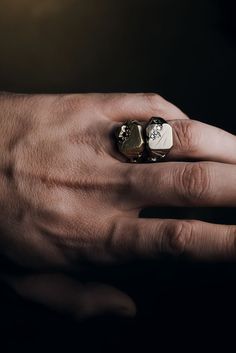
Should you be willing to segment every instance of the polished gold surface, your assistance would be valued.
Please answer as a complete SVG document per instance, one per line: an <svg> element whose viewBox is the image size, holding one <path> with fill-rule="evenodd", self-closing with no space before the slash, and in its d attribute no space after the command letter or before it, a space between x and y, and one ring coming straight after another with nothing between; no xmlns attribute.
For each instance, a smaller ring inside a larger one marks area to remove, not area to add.
<svg viewBox="0 0 236 353"><path fill-rule="evenodd" d="M118 128L116 132L116 136L118 143L118 145L120 152L130 160L130 162L138 162L141 158L145 147L145 143L143 133L143 127L138 121L132 120L125 122L122 126Z"/></svg>
<svg viewBox="0 0 236 353"><path fill-rule="evenodd" d="M148 152L149 156L148 157L148 161L155 162L164 158L169 152L173 145L173 135L172 128L164 119L160 118L151 118L146 128L146 145Z"/></svg>

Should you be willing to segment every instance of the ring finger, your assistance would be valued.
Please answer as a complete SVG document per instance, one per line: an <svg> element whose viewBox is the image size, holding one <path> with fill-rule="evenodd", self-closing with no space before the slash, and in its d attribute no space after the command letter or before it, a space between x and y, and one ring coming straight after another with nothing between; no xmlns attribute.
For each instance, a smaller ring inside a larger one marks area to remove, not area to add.
<svg viewBox="0 0 236 353"><path fill-rule="evenodd" d="M151 206L236 206L236 166L230 164L226 164L214 162L197 162L193 163L183 162L168 162L157 164L149 164L123 165L125 178L125 182L127 186L126 198L132 207L141 208Z"/></svg>

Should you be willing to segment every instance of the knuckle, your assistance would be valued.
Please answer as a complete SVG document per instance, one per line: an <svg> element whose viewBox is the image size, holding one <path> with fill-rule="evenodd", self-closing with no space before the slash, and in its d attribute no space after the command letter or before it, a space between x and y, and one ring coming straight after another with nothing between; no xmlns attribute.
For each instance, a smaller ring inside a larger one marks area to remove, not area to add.
<svg viewBox="0 0 236 353"><path fill-rule="evenodd" d="M205 163L196 162L196 163L187 164L180 174L181 176L179 181L178 179L178 183L177 187L180 188L181 195L184 199L191 203L195 205L200 201L209 198L211 193L210 192L211 178L209 164Z"/></svg>
<svg viewBox="0 0 236 353"><path fill-rule="evenodd" d="M110 229L109 234L107 238L106 245L107 245L106 249L109 254L111 259L118 261L121 259L129 259L136 256L139 252L140 247L139 246L139 240L141 237L141 231L138 226L135 227L122 217L121 219L118 215L110 224Z"/></svg>
<svg viewBox="0 0 236 353"><path fill-rule="evenodd" d="M190 154L192 154L198 151L198 142L199 140L197 136L198 127L196 122L192 120L188 120L188 119L183 120L179 119L181 120L176 120L173 125L173 128L175 140L175 145L179 151L180 152L184 152Z"/></svg>
<svg viewBox="0 0 236 353"><path fill-rule="evenodd" d="M129 203L134 205L138 208L142 207L147 202L148 202L151 196L151 192L152 188L145 187L148 185L155 185L157 176L157 173L147 173L147 168L141 168L137 165L133 165L130 167L128 167L128 170L124 178L124 185L123 190L125 191L126 199ZM159 186L163 182L159 179ZM143 192L145 188L145 193Z"/></svg>
<svg viewBox="0 0 236 353"><path fill-rule="evenodd" d="M125 166L121 166L119 163L118 165L114 165L112 171L110 172L109 179L110 180L109 187L109 193L112 193L113 196L118 195L122 200L124 196L125 195L129 194L134 186L134 178L132 170L133 169L128 166L124 165Z"/></svg>
<svg viewBox="0 0 236 353"><path fill-rule="evenodd" d="M144 93L143 96L145 102L146 102L148 109L149 110L154 114L161 114L162 110L163 112L163 107L162 100L161 96L156 93Z"/></svg>
<svg viewBox="0 0 236 353"><path fill-rule="evenodd" d="M79 111L86 105L87 101L86 99L86 95L80 94L60 94L62 95L58 95L56 100L54 104L54 107L56 111L56 113L68 114L72 112Z"/></svg>
<svg viewBox="0 0 236 353"><path fill-rule="evenodd" d="M167 229L165 231L166 234L165 239L166 245L162 247L162 251L163 250L175 255L180 255L187 252L192 241L193 232L194 228L195 221L187 220L182 221L172 222L171 223L167 225Z"/></svg>
<svg viewBox="0 0 236 353"><path fill-rule="evenodd" d="M108 232L107 231L106 242L106 250L107 254L109 254L111 259L116 260L119 258L120 253L124 253L125 248L124 235L123 233L124 231L121 220L117 218L110 222L110 228Z"/></svg>
<svg viewBox="0 0 236 353"><path fill-rule="evenodd" d="M135 167L136 166L131 166L135 168L131 168L130 166L126 166L121 174L122 189L126 194L127 192L131 194L133 191L134 193L136 192L138 188L137 182L141 177L142 179L141 173L138 173L138 172Z"/></svg>

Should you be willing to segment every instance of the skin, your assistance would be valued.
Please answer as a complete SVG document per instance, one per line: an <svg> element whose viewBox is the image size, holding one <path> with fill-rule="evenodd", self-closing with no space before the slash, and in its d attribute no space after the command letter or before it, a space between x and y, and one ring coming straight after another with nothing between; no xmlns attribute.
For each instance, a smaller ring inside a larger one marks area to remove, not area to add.
<svg viewBox="0 0 236 353"><path fill-rule="evenodd" d="M64 274L83 269L86 264L105 264L121 262L137 258L157 258L166 253L176 256L183 254L198 260L233 260L236 255L236 226L219 225L193 220L143 219L137 217L141 209L148 206L236 206L236 136L219 129L190 119L176 107L156 94L84 94L62 95L24 95L1 93L0 98L0 110L1 130L0 153L1 250L4 255L19 265L35 270L35 274L21 277L3 276L6 281L22 296L75 316L78 320L103 313L122 315L134 315L136 309L132 299L118 289L102 284L81 284ZM165 163L143 164L130 164L118 151L112 138L115 128L128 119L137 119L146 122L153 116L161 116L173 126L174 145Z"/></svg>

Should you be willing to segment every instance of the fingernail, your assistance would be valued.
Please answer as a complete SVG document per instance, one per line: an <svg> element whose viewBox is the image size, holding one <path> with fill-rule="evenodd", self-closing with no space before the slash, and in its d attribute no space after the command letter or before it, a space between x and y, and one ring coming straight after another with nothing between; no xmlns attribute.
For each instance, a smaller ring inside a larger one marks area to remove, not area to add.
<svg viewBox="0 0 236 353"><path fill-rule="evenodd" d="M136 307L134 304L129 306L124 306L117 308L117 314L122 316L126 316L133 317L136 315Z"/></svg>

